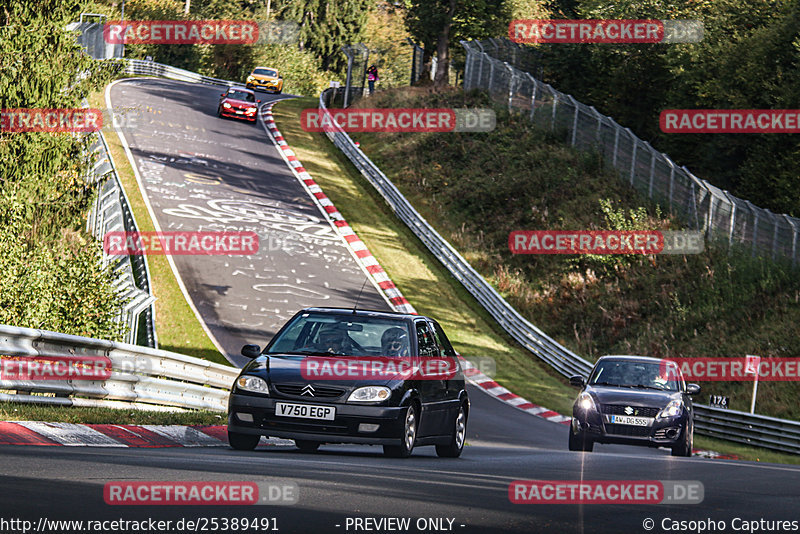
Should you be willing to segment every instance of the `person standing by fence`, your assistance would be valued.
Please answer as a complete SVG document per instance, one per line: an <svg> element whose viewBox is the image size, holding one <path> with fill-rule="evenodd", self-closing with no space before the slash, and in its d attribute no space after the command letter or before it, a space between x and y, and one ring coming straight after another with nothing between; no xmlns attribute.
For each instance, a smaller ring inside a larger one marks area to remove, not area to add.
<svg viewBox="0 0 800 534"><path fill-rule="evenodd" d="M369 89L369 93L370 95L374 94L375 88L375 84L379 79L377 67L375 65L371 65L367 71L367 77Z"/></svg>

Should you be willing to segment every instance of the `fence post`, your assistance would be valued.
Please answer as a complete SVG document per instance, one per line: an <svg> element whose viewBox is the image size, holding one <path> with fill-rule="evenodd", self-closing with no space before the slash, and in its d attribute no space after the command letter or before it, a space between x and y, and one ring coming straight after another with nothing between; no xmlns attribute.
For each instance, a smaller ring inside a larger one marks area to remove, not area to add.
<svg viewBox="0 0 800 534"><path fill-rule="evenodd" d="M614 121L615 135L613 154L612 165L615 169L617 165L618 146L619 144L620 127Z"/></svg>
<svg viewBox="0 0 800 534"><path fill-rule="evenodd" d="M648 197L652 199L652 195L654 179L655 165L656 160L655 151L649 143L645 142L646 145L651 154L650 174L648 192Z"/></svg>
<svg viewBox="0 0 800 534"><path fill-rule="evenodd" d="M757 241L759 215L758 213L750 201L744 200L754 217L753 230L752 234L751 255L755 256L756 245Z"/></svg>
<svg viewBox="0 0 800 534"><path fill-rule="evenodd" d="M530 121L533 122L536 103L536 98L538 85L536 79L529 73L525 73L533 83L533 89L532 91L531 102Z"/></svg>
<svg viewBox="0 0 800 534"><path fill-rule="evenodd" d="M635 167L637 154L638 140L629 128L625 128L631 138L633 143L631 163L630 172L630 185L634 186Z"/></svg>
<svg viewBox="0 0 800 534"><path fill-rule="evenodd" d="M558 93L551 88L549 85L551 93L553 96L552 121L551 119L551 131L555 131L556 114L556 110L558 102Z"/></svg>
<svg viewBox="0 0 800 534"><path fill-rule="evenodd" d="M577 126L579 115L579 104L571 95L567 95L570 100L575 108L574 118L573 119L571 141L571 146L575 147L576 145Z"/></svg>
<svg viewBox="0 0 800 534"><path fill-rule="evenodd" d="M477 81L475 86L480 87L482 76L484 57L486 55L483 47L480 41L474 41L480 49L481 53L480 54L480 60Z"/></svg>
<svg viewBox="0 0 800 534"><path fill-rule="evenodd" d="M793 238L792 239L792 267L795 267L796 262L797 240L798 235L798 231L797 227L791 217L784 213L783 216L792 229Z"/></svg>
<svg viewBox="0 0 800 534"><path fill-rule="evenodd" d="M766 210L771 217L772 223L774 227L772 245L772 259L774 260L777 254L778 240L778 236L779 228L777 222L777 218L770 210L766 209Z"/></svg>
<svg viewBox="0 0 800 534"><path fill-rule="evenodd" d="M515 74L515 70L506 62L503 63L509 71L510 75L509 81L508 100L508 109L510 113L512 109L512 104L514 85Z"/></svg>
<svg viewBox="0 0 800 534"><path fill-rule="evenodd" d="M728 237L729 247L732 246L733 237L735 225L736 203L731 200L731 197L727 190L723 190L724 195L725 194L728 201L732 207L731 212L729 223L729 235Z"/></svg>
<svg viewBox="0 0 800 534"><path fill-rule="evenodd" d="M709 203L709 208L707 218L707 222L706 235L711 239L713 227L713 217L714 213L716 196L709 191L710 198Z"/></svg>
<svg viewBox="0 0 800 534"><path fill-rule="evenodd" d="M667 163L668 163L670 167L669 190L669 198L670 212L672 212L673 198L674 184L674 180L675 168L674 164L671 160L666 154L662 153L662 155Z"/></svg>
<svg viewBox="0 0 800 534"><path fill-rule="evenodd" d="M487 60L488 58L490 68L489 81L487 88L488 91L491 98L494 75L494 59L487 55Z"/></svg>

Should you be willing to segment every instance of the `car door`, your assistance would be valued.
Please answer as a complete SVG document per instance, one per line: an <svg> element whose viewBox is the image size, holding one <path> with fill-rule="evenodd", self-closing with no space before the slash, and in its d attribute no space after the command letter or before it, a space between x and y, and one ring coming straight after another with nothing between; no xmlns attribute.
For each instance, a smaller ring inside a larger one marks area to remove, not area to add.
<svg viewBox="0 0 800 534"><path fill-rule="evenodd" d="M465 386L463 377L461 364L453 347L440 325L435 320L429 320L433 332L436 343L439 349L439 356L456 372L453 374L448 374L445 381L445 395L444 400L450 401L448 408L455 409L458 405L458 395Z"/></svg>
<svg viewBox="0 0 800 534"><path fill-rule="evenodd" d="M420 435L427 436L441 434L445 424L447 385L439 376L424 376L417 382L423 405L420 426ZM432 327L426 319L419 319L415 324L418 346L418 355L420 359L420 365L425 369L426 361L439 357L440 353Z"/></svg>

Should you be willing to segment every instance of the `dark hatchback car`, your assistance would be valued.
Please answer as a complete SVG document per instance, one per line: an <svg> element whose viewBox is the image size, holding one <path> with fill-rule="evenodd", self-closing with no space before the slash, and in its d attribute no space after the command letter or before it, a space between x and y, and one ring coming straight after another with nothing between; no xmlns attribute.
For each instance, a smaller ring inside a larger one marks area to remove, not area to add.
<svg viewBox="0 0 800 534"><path fill-rule="evenodd" d="M262 436L293 439L302 452L313 452L323 443L353 443L381 445L386 456L408 457L415 446L435 445L439 457L459 457L463 449L470 404L465 385L464 375L456 354L440 325L432 319L417 315L336 308L309 308L300 311L277 333L263 351L256 345L244 345L241 354L254 359L244 366L231 391L228 413L228 438L233 449L253 450Z"/></svg>
<svg viewBox="0 0 800 534"><path fill-rule="evenodd" d="M221 95L217 111L218 117L226 117L242 119L255 122L258 110L258 104L262 101L255 98L255 94L252 90L241 87L229 87L227 91Z"/></svg>
<svg viewBox="0 0 800 534"><path fill-rule="evenodd" d="M570 450L591 451L594 443L616 443L671 448L673 456L692 456L694 422L691 396L700 392L700 385L686 384L677 365L667 360L636 356L605 356L598 359L587 380L580 376L570 377L571 384L582 388L574 405L568 445Z"/></svg>

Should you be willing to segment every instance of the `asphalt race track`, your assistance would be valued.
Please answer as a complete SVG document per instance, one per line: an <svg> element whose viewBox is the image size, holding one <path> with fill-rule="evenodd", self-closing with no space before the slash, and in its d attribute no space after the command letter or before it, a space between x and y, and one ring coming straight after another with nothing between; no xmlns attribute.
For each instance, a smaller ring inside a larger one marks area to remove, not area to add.
<svg viewBox="0 0 800 534"><path fill-rule="evenodd" d="M363 285L359 308L392 310L377 289L367 279L347 247L288 168L261 125L234 119L221 119L215 114L222 89L203 85L152 79L135 79L114 84L110 91L111 107L139 109L135 124L123 132L161 231L253 231L259 235L259 252L255 255L176 255L171 257L193 303L219 345L233 363L240 365L246 360L238 354L243 344L256 343L263 346L296 311L307 306L353 306ZM257 93L263 103L275 98L264 93Z"/></svg>
<svg viewBox="0 0 800 534"><path fill-rule="evenodd" d="M735 532L733 518L800 521L800 467L698 458L672 458L666 450L597 445L593 453L567 452L567 427L529 415L472 388L466 450L460 459L437 458L432 447L418 448L410 459L385 458L378 447L339 445L322 447L317 454L305 454L292 447L262 446L252 453L223 448L127 448L0 446L3 519L56 520L161 520L202 519L206 527L174 531L211 531L211 518L269 518L269 529L236 529L240 532L323 533L373 532L540 533L596 533L695 532L699 530L662 528L663 519L725 521L725 528L705 532ZM176 256L175 264L197 309L225 351L235 353L243 342L263 342L299 307L309 305L351 305L365 279L360 269L282 161L261 127L215 117L219 89L177 82L141 79L115 84L111 90L113 104L148 106L152 119L126 135L162 230L242 229L258 231L263 242L273 235L296 247L260 252L258 258L215 256ZM290 481L300 488L296 504L243 506L117 506L104 503L103 486L112 481ZM704 489L704 500L697 504L514 504L509 498L509 485L516 480L624 480L700 481ZM353 518L389 518L411 518L410 528L356 528ZM381 295L368 283L360 306L389 309ZM1 532L22 532L1 524ZM646 530L650 518L656 527Z"/></svg>

